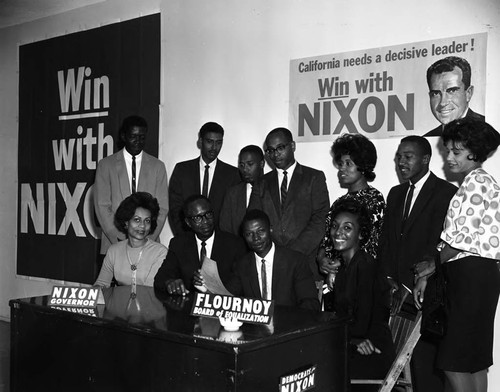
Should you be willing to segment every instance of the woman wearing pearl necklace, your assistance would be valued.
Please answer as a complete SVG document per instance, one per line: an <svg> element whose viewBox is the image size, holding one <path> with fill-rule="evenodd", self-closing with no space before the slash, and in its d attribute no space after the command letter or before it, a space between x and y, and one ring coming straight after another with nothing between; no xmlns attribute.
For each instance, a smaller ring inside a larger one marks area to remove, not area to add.
<svg viewBox="0 0 500 392"><path fill-rule="evenodd" d="M166 255L168 249L163 245L148 238L149 234L156 229L159 210L158 200L146 192L137 192L124 199L115 213L115 224L119 230L126 234L127 239L112 245L108 250L98 277L95 286L110 287L113 277L118 285L136 285L153 286L154 278Z"/></svg>

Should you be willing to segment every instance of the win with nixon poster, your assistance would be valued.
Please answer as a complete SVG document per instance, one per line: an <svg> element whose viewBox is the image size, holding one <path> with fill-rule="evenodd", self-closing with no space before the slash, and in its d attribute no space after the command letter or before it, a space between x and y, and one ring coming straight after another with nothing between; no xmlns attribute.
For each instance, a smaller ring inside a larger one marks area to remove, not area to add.
<svg viewBox="0 0 500 392"><path fill-rule="evenodd" d="M96 261L99 253L101 230L94 213L93 200L93 186L97 161L120 150L118 131L121 121L129 115L136 114L147 118L149 129L145 150L152 155L158 156L158 116L160 93L160 14L148 16L30 44L19 46L19 138L17 275L21 275L74 282L93 283L97 273Z"/></svg>

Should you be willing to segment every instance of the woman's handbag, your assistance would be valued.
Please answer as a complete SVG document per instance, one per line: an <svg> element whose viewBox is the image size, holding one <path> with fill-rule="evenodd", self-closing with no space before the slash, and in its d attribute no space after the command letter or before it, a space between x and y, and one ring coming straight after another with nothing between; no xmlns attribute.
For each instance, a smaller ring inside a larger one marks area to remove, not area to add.
<svg viewBox="0 0 500 392"><path fill-rule="evenodd" d="M435 261L435 273L428 278L422 309L421 334L425 336L434 337L442 337L446 332L446 324L447 320L446 311L446 282L443 273L439 253L436 254Z"/></svg>

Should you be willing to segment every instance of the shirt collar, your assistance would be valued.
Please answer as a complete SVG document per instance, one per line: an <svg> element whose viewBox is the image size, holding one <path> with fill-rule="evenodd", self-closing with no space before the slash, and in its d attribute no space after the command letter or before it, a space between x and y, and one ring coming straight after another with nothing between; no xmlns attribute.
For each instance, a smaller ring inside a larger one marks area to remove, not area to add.
<svg viewBox="0 0 500 392"><path fill-rule="evenodd" d="M272 242L272 245L268 253L263 257L260 256L254 252L255 259L258 264L260 264L262 259L265 259L266 261L267 262L272 263L274 259L275 247L274 242Z"/></svg>
<svg viewBox="0 0 500 392"><path fill-rule="evenodd" d="M200 169L204 170L205 169L205 165L207 165L204 160L203 159L201 155L200 156L199 161ZM215 168L217 164L218 158L217 158L212 161L212 162L208 164L209 165L211 169L215 169Z"/></svg>
<svg viewBox="0 0 500 392"><path fill-rule="evenodd" d="M289 180L292 176L295 170L297 165L297 161L295 160L294 162L289 168L285 169L287 172L287 176ZM281 178L283 175L283 169L277 169L278 172Z"/></svg>
<svg viewBox="0 0 500 392"><path fill-rule="evenodd" d="M205 242L206 246L210 246L210 248L213 244L215 236L215 229L212 235L212 236L205 240ZM197 242L198 247L200 247L202 242L195 234L195 238Z"/></svg>
<svg viewBox="0 0 500 392"><path fill-rule="evenodd" d="M128 160L128 161L132 161L132 155L125 149L127 148L123 148L123 152L124 158ZM136 161L142 159L143 151L140 152L140 153L135 156L136 157Z"/></svg>
<svg viewBox="0 0 500 392"><path fill-rule="evenodd" d="M416 183L411 183L411 181L409 181L410 186L412 184L416 187L414 188L421 188L425 183L430 176L431 171L430 170L420 179Z"/></svg>

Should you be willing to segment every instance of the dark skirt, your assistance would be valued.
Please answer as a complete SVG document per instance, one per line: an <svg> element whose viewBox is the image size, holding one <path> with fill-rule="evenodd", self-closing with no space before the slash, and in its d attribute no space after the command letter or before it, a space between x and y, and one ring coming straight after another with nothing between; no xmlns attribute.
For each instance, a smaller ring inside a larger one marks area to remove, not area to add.
<svg viewBox="0 0 500 392"><path fill-rule="evenodd" d="M443 269L447 282L446 289L448 322L446 333L439 345L436 363L437 367L447 371L472 373L486 369L492 365L493 361L492 357L495 314L500 291L500 272L496 260L470 256L443 264Z"/></svg>

